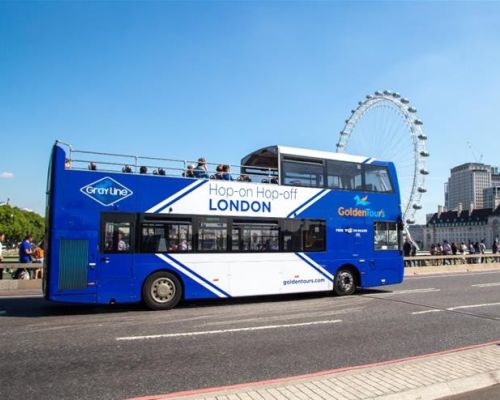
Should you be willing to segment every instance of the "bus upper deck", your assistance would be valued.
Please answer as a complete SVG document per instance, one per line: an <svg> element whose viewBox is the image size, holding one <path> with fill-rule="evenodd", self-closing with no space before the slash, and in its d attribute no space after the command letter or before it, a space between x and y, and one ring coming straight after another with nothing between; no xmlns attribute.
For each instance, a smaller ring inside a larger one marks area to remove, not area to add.
<svg viewBox="0 0 500 400"><path fill-rule="evenodd" d="M199 165L199 161L203 159L207 178L245 182L335 189L387 193L392 193L394 189L390 171L391 163L377 161L373 158L346 154L275 145L259 149L242 158L240 165L236 165L208 162L203 157L196 161L154 157L138 156L77 150L67 144L68 154L65 160L65 167L69 169L119 173L128 173L145 175L149 174L159 176L197 178L196 173L191 173ZM219 174L218 167L230 167L232 171L225 175ZM395 176L395 171L391 174Z"/></svg>

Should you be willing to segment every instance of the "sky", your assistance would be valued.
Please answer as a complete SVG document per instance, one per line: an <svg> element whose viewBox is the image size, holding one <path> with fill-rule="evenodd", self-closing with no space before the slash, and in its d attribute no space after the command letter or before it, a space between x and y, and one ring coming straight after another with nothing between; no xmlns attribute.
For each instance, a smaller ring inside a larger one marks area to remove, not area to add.
<svg viewBox="0 0 500 400"><path fill-rule="evenodd" d="M440 2L282 1L88 2L0 2L0 200L44 214L45 186L50 149L57 138L79 149L184 159L203 156L210 161L239 164L241 158L255 149L274 144L333 151L349 111L367 94L386 89L401 92L416 107L428 138L428 191L422 200L423 208L416 220L423 223L426 212L434 212L444 201L443 186L453 166L482 159L487 164L500 165L500 134L497 122L500 102L500 2Z"/></svg>

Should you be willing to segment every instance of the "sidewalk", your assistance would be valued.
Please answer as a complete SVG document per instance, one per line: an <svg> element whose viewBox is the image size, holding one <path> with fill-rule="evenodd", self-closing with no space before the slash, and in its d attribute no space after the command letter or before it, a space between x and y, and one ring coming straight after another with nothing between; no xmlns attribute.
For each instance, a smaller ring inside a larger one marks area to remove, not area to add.
<svg viewBox="0 0 500 400"><path fill-rule="evenodd" d="M211 388L188 392L182 392L137 398L143 400L159 400L166 399L193 400L339 400L378 399L388 400L434 399L475 390L500 383L500 340L499 342L402 360L345 369L327 371L301 376L220 388Z"/></svg>

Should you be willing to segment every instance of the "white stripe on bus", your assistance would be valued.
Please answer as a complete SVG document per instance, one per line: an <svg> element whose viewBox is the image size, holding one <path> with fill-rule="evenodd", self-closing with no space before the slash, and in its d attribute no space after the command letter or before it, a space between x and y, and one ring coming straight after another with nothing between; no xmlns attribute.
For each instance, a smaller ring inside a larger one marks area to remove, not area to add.
<svg viewBox="0 0 500 400"><path fill-rule="evenodd" d="M178 270L192 279L219 297L226 298L227 296L223 293L215 288L211 286L195 275L177 263L175 263L162 254L156 254L158 257L167 263L175 269Z"/></svg>
<svg viewBox="0 0 500 400"><path fill-rule="evenodd" d="M294 217L303 211L308 208L319 200L330 192L329 188L328 190L327 188L326 190L318 196L311 199L301 207L297 210L293 212Z"/></svg>
<svg viewBox="0 0 500 400"><path fill-rule="evenodd" d="M153 213L161 209L162 208L171 201L177 197L178 197L188 191L195 186L200 183L200 180L195 180L195 181L181 190L175 193L159 203L147 210L146 209L146 213Z"/></svg>
<svg viewBox="0 0 500 400"><path fill-rule="evenodd" d="M323 267L317 263L312 259L305 254L303 253L297 253L299 254L303 257L309 262L314 265L317 269L323 272L329 279L333 281L334 276Z"/></svg>

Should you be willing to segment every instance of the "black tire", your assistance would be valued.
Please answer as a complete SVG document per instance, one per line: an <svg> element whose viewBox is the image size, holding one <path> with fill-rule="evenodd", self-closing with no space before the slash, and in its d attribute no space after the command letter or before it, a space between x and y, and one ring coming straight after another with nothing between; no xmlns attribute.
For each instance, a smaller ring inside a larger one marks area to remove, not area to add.
<svg viewBox="0 0 500 400"><path fill-rule="evenodd" d="M147 307L153 310L165 310L170 309L176 306L182 298L183 292L181 283L175 275L166 271L159 271L150 275L143 284L142 295L143 300Z"/></svg>
<svg viewBox="0 0 500 400"><path fill-rule="evenodd" d="M342 268L337 271L334 282L334 292L337 296L341 296L352 295L356 291L357 283L358 285L357 278L355 272L352 268Z"/></svg>

